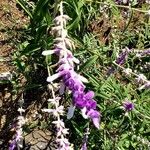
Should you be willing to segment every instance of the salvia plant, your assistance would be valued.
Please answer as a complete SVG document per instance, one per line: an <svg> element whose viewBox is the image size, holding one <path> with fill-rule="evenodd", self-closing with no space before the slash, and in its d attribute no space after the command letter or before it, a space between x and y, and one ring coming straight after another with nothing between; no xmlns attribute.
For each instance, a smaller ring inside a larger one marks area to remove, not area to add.
<svg viewBox="0 0 150 150"><path fill-rule="evenodd" d="M70 40L67 32L66 25L67 21L71 19L71 18L63 13L63 2L61 1L59 5L59 7L60 15L58 16L54 19L55 25L52 29L52 33L56 36L54 40L54 46L53 50L49 50L43 51L42 55L49 55L54 54L58 55L59 59L57 64L58 68L56 71L56 74L52 75L47 78L47 81L51 83L55 80L59 78L60 82L59 87L59 93L60 95L64 94L65 90L67 90L71 92L72 96L72 103L70 107L69 108L67 116L68 119L72 118L72 117L74 113L74 109L77 108L81 109L82 115L85 119L89 119L88 118L92 120L94 125L99 129L100 115L100 114L96 109L96 101L92 98L94 98L94 93L95 92L91 91L86 92L84 82L87 82L87 79L80 75L75 71L75 64L79 64L79 60L73 56L73 54L71 51L72 48L75 48L73 41ZM52 123L56 124L57 130L57 138L59 138L55 141L59 142L59 148L57 149L71 149L69 145L68 141L65 137L64 139L63 133L65 135L69 133L65 127L64 126L64 122L61 120L59 115L63 115L63 106L59 105L60 98L53 95L53 99L49 101L51 101L51 103L55 105L55 109L45 109L42 111L48 112L52 112L55 117L56 115L57 119L57 120Z"/></svg>

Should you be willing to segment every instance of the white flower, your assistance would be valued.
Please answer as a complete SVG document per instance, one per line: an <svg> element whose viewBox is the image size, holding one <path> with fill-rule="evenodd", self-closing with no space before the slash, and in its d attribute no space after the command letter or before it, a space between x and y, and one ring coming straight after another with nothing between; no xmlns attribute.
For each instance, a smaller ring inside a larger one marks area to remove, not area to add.
<svg viewBox="0 0 150 150"><path fill-rule="evenodd" d="M62 148L65 148L69 146L70 144L67 138L61 137L62 138L57 138L56 140L57 144L58 142L61 147L62 145ZM63 149L66 150L70 150L68 149Z"/></svg>
<svg viewBox="0 0 150 150"><path fill-rule="evenodd" d="M21 107L20 109L19 107L17 111L21 113L25 112L25 110Z"/></svg>
<svg viewBox="0 0 150 150"><path fill-rule="evenodd" d="M88 80L84 77L80 75L78 75L78 79L79 78L81 82L88 83Z"/></svg>
<svg viewBox="0 0 150 150"><path fill-rule="evenodd" d="M60 128L58 132L57 133L57 137L60 137L62 135L64 136L70 133L67 131L70 129L64 128Z"/></svg>
<svg viewBox="0 0 150 150"><path fill-rule="evenodd" d="M66 49L66 48L63 43L62 41L56 44L54 44L57 48L64 49L62 50Z"/></svg>
<svg viewBox="0 0 150 150"><path fill-rule="evenodd" d="M150 4L150 0L146 0L146 3Z"/></svg>
<svg viewBox="0 0 150 150"><path fill-rule="evenodd" d="M53 99L48 99L48 102L52 102L50 103L55 105L57 102L58 104L58 102L61 98L62 97L57 97Z"/></svg>
<svg viewBox="0 0 150 150"><path fill-rule="evenodd" d="M47 80L47 82L51 82L55 80L61 76L61 73L57 73L53 75L48 77Z"/></svg>
<svg viewBox="0 0 150 150"><path fill-rule="evenodd" d="M79 59L78 59L74 57L73 56L73 61L77 64L79 64L80 63Z"/></svg>
<svg viewBox="0 0 150 150"><path fill-rule="evenodd" d="M150 87L150 81L147 81L145 84L138 88L140 90L145 89L149 89Z"/></svg>
<svg viewBox="0 0 150 150"><path fill-rule="evenodd" d="M130 76L132 72L133 71L129 68L125 69L124 68L123 72L125 75Z"/></svg>
<svg viewBox="0 0 150 150"><path fill-rule="evenodd" d="M58 121L54 121L51 123L55 124L57 128L61 128L61 127L65 128L64 122L61 120L56 120Z"/></svg>
<svg viewBox="0 0 150 150"><path fill-rule="evenodd" d="M56 53L57 50L46 50L42 52L42 55L46 56L49 55Z"/></svg>
<svg viewBox="0 0 150 150"><path fill-rule="evenodd" d="M54 39L54 41L59 42L63 42L64 38L60 37L58 37Z"/></svg>
<svg viewBox="0 0 150 150"><path fill-rule="evenodd" d="M56 110L59 114L59 115L63 115L64 113L64 106L60 105Z"/></svg>
<svg viewBox="0 0 150 150"><path fill-rule="evenodd" d="M88 119L89 117L86 113L87 110L85 106L83 109L81 109L82 114L83 118Z"/></svg>
<svg viewBox="0 0 150 150"><path fill-rule="evenodd" d="M137 83L144 83L145 79L146 81L147 79L143 74L139 74L137 78L136 77Z"/></svg>
<svg viewBox="0 0 150 150"><path fill-rule="evenodd" d="M51 113L55 110L52 109L42 109L43 112Z"/></svg>
<svg viewBox="0 0 150 150"><path fill-rule="evenodd" d="M64 128L60 127L62 128L57 129L57 137L60 137L62 134L62 129Z"/></svg>
<svg viewBox="0 0 150 150"><path fill-rule="evenodd" d="M56 27L52 27L52 31L55 32L56 32L62 29L62 27L60 26L54 26Z"/></svg>
<svg viewBox="0 0 150 150"><path fill-rule="evenodd" d="M123 0L123 2L122 0L123 4L127 4L128 0Z"/></svg>
<svg viewBox="0 0 150 150"><path fill-rule="evenodd" d="M18 118L17 118L19 123L23 125L24 123L25 125L25 120L23 116L18 116Z"/></svg>
<svg viewBox="0 0 150 150"><path fill-rule="evenodd" d="M21 148L23 148L23 137L21 138L17 141L18 146Z"/></svg>
<svg viewBox="0 0 150 150"><path fill-rule="evenodd" d="M61 35L62 33L62 38L66 38L68 35L67 30L63 29Z"/></svg>
<svg viewBox="0 0 150 150"><path fill-rule="evenodd" d="M142 54L138 53L137 52L136 57L140 57L139 58L142 56L140 55Z"/></svg>
<svg viewBox="0 0 150 150"><path fill-rule="evenodd" d="M63 135L65 135L69 134L68 130L70 129L64 128L62 131Z"/></svg>
<svg viewBox="0 0 150 150"><path fill-rule="evenodd" d="M20 129L19 129L16 131L18 139L22 138L22 132L23 134L22 129L21 127Z"/></svg>
<svg viewBox="0 0 150 150"><path fill-rule="evenodd" d="M65 38L65 41L66 47L72 49L73 48L74 50L75 47L73 41L69 40L71 39Z"/></svg>

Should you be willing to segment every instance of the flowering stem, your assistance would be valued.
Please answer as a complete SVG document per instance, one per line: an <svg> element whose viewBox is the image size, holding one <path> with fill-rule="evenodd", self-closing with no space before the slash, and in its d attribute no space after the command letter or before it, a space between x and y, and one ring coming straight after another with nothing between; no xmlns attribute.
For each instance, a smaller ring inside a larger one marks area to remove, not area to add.
<svg viewBox="0 0 150 150"><path fill-rule="evenodd" d="M72 148L67 138L65 138L68 133L68 129L66 128L65 127L64 123L60 116L63 115L63 106L61 106L59 102L60 98L60 97L55 96L54 85L52 80L48 86L49 91L50 90L52 95L52 99L49 99L50 103L53 105L53 109L43 109L44 112L47 112L52 113L55 118L55 121L52 122L56 127L57 136L56 137L57 149L60 150L71 150ZM65 49L65 37L63 35L64 28L63 15L63 3L64 2L60 1L59 6L60 16L59 16L61 21L60 24L60 34L62 45L63 48ZM50 67L47 65L48 76L50 77L51 76L50 71ZM59 56L59 60L61 60L63 56L61 53ZM53 52L56 52L56 50L53 50ZM60 64L58 63L57 63L56 66ZM57 25L56 27L53 28L57 28ZM63 54L65 54L65 51L64 52ZM57 88L58 90L58 87Z"/></svg>
<svg viewBox="0 0 150 150"><path fill-rule="evenodd" d="M126 69L122 66L121 66L118 64L114 62L113 63L113 64L123 70L124 70ZM134 76L138 78L139 76L139 75L133 72L130 72L130 74L132 74ZM143 79L143 81L147 83L148 81L149 80Z"/></svg>
<svg viewBox="0 0 150 150"><path fill-rule="evenodd" d="M60 15L58 16L54 19L55 25L52 29L51 33L55 36L54 43L54 49L52 50L47 50L42 52L43 55L48 55L55 54L60 57L59 58L57 65L58 65L58 70L57 68L56 73L50 76L50 72L47 81L51 83L58 78L60 78L59 85L60 83L59 91L60 95L64 94L65 89L71 90L70 91L73 97L72 104L69 109L67 117L69 120L73 115L74 110L76 107L81 109L82 113L82 116L86 119L88 118L92 120L93 124L99 129L100 116L101 116L99 112L96 109L96 102L93 98L94 96L94 92L92 91L85 92L85 86L82 82L88 82L88 80L74 71L74 63L79 64L79 60L73 56L72 51L71 53L70 49L74 48L74 45L67 33L66 24L67 21L71 19L70 17L64 14L63 13L63 3L61 0L59 6ZM67 130L69 130L64 127L64 124L60 118L63 106L59 106L59 100L56 100L57 98L54 91L53 87L51 88L52 96L52 101L54 105L55 109L44 109L45 112L53 112L54 116L56 117L57 121L53 121L54 124L56 124L57 130L57 136L56 140L58 144L61 148L65 148L66 150L71 149L70 144L66 138L65 137L66 134L68 134Z"/></svg>
<svg viewBox="0 0 150 150"><path fill-rule="evenodd" d="M25 123L25 120L22 113L26 111L22 108L24 100L23 98L23 94L22 92L22 96L19 106L20 104L20 108L18 108L18 111L20 115L17 117L17 122L13 125L14 127L14 129L16 132L13 139L10 143L9 148L9 150L14 150L17 146L17 149L23 148L23 142L22 131L23 133L22 128Z"/></svg>
<svg viewBox="0 0 150 150"><path fill-rule="evenodd" d="M145 89L149 89L150 87L150 81L148 80L147 79L145 75L141 74L139 74L139 75L133 72L132 71L130 68L127 68L127 69L123 67L118 63L116 62L114 62L112 63L118 67L123 70L123 71L127 76L132 75L136 77L137 78L135 78L137 83L141 85L141 84L143 85L138 88L140 90Z"/></svg>

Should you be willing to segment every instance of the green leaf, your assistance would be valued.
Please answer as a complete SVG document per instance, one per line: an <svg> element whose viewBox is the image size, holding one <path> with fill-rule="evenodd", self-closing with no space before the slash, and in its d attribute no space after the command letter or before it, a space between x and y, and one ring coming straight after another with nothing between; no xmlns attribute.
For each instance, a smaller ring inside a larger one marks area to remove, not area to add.
<svg viewBox="0 0 150 150"><path fill-rule="evenodd" d="M83 134L82 133L79 129L80 129L78 125L73 121L71 121L73 126L74 126L75 129L79 136L82 137Z"/></svg>
<svg viewBox="0 0 150 150"><path fill-rule="evenodd" d="M20 61L19 59L16 59L14 63L16 64L20 71L21 70L23 73L25 70L25 63Z"/></svg>
<svg viewBox="0 0 150 150"><path fill-rule="evenodd" d="M104 99L108 99L112 96L106 93L103 92L95 95L98 96Z"/></svg>
<svg viewBox="0 0 150 150"><path fill-rule="evenodd" d="M47 4L49 0L39 0L36 6L34 13L34 17L37 16L41 11L41 10L44 6L45 5ZM35 19L36 18L34 18L34 19Z"/></svg>
<svg viewBox="0 0 150 150"><path fill-rule="evenodd" d="M38 45L36 44L31 44L29 45L22 51L20 56L24 55L28 55L34 52L39 50L41 48L36 46Z"/></svg>
<svg viewBox="0 0 150 150"><path fill-rule="evenodd" d="M32 14L27 6L27 2L25 2L22 0L16 0L17 2L23 9L30 17L31 18L33 18Z"/></svg>
<svg viewBox="0 0 150 150"><path fill-rule="evenodd" d="M95 87L99 87L99 80L96 79L95 76L94 76L91 74L84 73L85 75L89 77L90 82L92 82L92 83Z"/></svg>
<svg viewBox="0 0 150 150"><path fill-rule="evenodd" d="M80 68L80 72L82 69L82 71L90 67L95 63L98 58L98 56L97 55L93 55L95 56L91 56Z"/></svg>

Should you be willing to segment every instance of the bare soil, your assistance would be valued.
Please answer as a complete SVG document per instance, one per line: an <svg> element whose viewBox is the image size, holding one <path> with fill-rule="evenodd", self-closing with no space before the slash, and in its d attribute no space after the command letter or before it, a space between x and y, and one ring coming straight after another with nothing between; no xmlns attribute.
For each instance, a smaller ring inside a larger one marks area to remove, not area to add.
<svg viewBox="0 0 150 150"><path fill-rule="evenodd" d="M16 48L16 43L18 43L20 41L21 35L20 31L24 29L28 23L29 21L29 19L24 15L23 11L22 11L17 8L16 1L14 0L1 0L0 3L0 59L1 57L0 66L0 73L1 73L14 70L13 69L13 67L11 64L11 56L13 52Z"/></svg>

